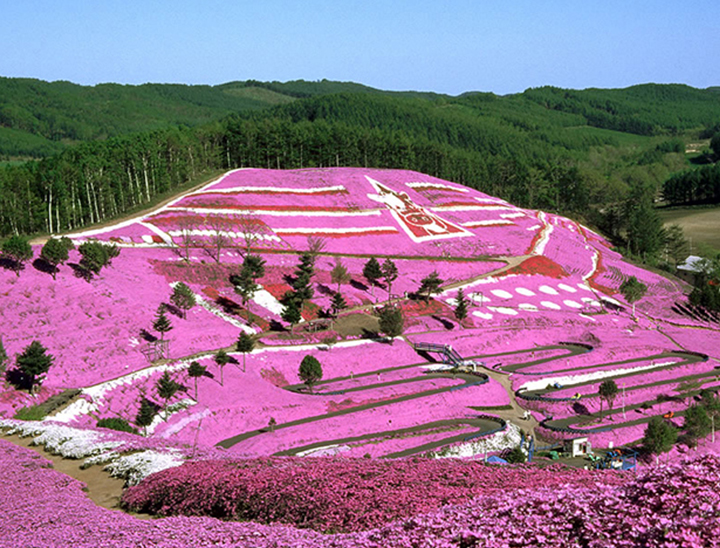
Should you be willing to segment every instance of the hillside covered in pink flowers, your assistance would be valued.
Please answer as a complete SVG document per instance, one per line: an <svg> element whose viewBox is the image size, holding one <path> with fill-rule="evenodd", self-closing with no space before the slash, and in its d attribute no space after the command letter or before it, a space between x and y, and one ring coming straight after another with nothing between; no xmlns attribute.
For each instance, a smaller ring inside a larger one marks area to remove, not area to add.
<svg viewBox="0 0 720 548"><path fill-rule="evenodd" d="M716 541L719 502L712 486L718 479L720 442L709 436L692 449L678 443L658 466L649 458L636 474L536 466L496 468L477 461L507 452L532 434L539 448L583 435L598 449L639 443L650 419L660 415L681 429L685 411L702 390L718 390L718 324L687 307L687 285L625 261L600 234L570 219L546 212L524 209L457 184L412 171L341 168L288 171L237 169L138 218L68 236L76 245L92 240L115 245L120 253L95 276L79 276L80 256L76 248L54 278L36 264L42 245L19 273L0 269L0 336L9 359L8 378L0 387L0 428L34 439L54 452L98 466L127 481L124 507L169 517L148 521L92 505L77 482L49 469L43 460L0 439L6 479L1 488L0 546L527 546L712 546ZM11 384L16 357L33 341L39 341L55 359L34 395ZM287 295L297 284L299 260L312 251L311 295L303 301L298 322L286 321ZM247 303L233 283L249 254L263 258L265 267ZM15 414L72 389L80 392L38 422L16 421ZM405 318L401 335L388 340L377 327L381 308L394 306ZM396 279L369 280L365 269L370 258L396 265ZM298 371L307 355L320 361L323 376L309 389ZM457 368L443 362L443 353L417 351L425 343L446 346L469 363ZM196 304L184 313L170 299L179 282L190 287ZM619 287L633 276L648 289L632 307ZM599 384L610 378L620 389L610 406L598 396ZM129 434L97 427L102 419L121 419L137 430ZM157 390L164 375L181 387L167 400ZM148 425L137 423L143 401L158 411ZM240 353L236 345L241 332L253 336L254 349ZM441 279L436 292L424 294L420 286L432 274ZM158 309L165 310L171 329L157 330ZM440 456L467 457L459 463L425 459ZM468 300L466 318L456 314L460 298ZM206 368L199 377L189 376L192 364ZM217 364L221 349L230 356L227 365ZM332 311L339 293L346 306Z"/></svg>

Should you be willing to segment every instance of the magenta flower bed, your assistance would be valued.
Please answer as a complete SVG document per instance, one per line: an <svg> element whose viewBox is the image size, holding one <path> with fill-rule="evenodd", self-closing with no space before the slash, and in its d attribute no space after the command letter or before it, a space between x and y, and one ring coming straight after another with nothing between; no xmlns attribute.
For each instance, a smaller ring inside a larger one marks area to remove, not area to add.
<svg viewBox="0 0 720 548"><path fill-rule="evenodd" d="M463 503L482 493L487 495L539 484L549 487L571 484L576 486L617 485L627 480L624 476L555 467L540 469L527 467L502 469L474 462L420 460L381 461L362 459L275 459L189 462L180 467L154 474L139 485L128 489L123 497L123 503L133 510L162 515L202 515L230 519L289 524L325 532L356 531L384 525L395 520L433 511L445 505Z"/></svg>

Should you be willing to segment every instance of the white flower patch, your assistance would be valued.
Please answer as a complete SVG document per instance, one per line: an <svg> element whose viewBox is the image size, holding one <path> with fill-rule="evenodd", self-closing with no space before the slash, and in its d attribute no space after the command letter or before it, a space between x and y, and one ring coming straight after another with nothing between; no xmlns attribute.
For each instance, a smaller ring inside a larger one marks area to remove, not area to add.
<svg viewBox="0 0 720 548"><path fill-rule="evenodd" d="M500 214L500 217L506 219L523 217L525 216L525 212L513 212L515 213L510 213Z"/></svg>
<svg viewBox="0 0 720 548"><path fill-rule="evenodd" d="M585 284L583 283L578 283L577 286L579 289L584 290L590 292L592 292L592 289Z"/></svg>
<svg viewBox="0 0 720 548"><path fill-rule="evenodd" d="M519 308L526 311L536 312L538 311L538 307L532 304L528 303L521 303L518 305L518 309Z"/></svg>
<svg viewBox="0 0 720 548"><path fill-rule="evenodd" d="M593 253L591 257L592 265L590 271L581 278L585 281L588 280L596 271L598 267L600 254L597 250L593 250ZM584 287L580 284L578 284L579 289L584 289L591 290L588 288Z"/></svg>
<svg viewBox="0 0 720 548"><path fill-rule="evenodd" d="M33 444L44 446L50 452L68 458L79 459L101 453L119 446L124 442L116 441L105 441L103 435L95 431L78 429L58 424L36 422L32 424L28 423L15 423L8 421L1 421L0 425L4 427L10 427L10 434L17 433L22 437L33 436Z"/></svg>
<svg viewBox="0 0 720 548"><path fill-rule="evenodd" d="M622 306L620 302L610 297L604 296L600 297L601 301L607 302L614 305L618 306Z"/></svg>
<svg viewBox="0 0 720 548"><path fill-rule="evenodd" d="M561 309L560 305L557 304L549 301L541 301L541 305L549 309L555 310L559 310Z"/></svg>
<svg viewBox="0 0 720 548"><path fill-rule="evenodd" d="M515 224L512 221L504 219L490 219L491 220L468 221L470 222L461 223L461 226L468 228L475 228L485 226L494 226L511 225Z"/></svg>
<svg viewBox="0 0 720 548"><path fill-rule="evenodd" d="M234 209L212 208L186 207L173 207L171 211L186 211L199 214L215 214L231 216L244 215L278 216L291 217L347 217L370 216L377 216L381 215L380 209L352 210L341 211L329 210L314 210L310 211L302 210L294 210Z"/></svg>
<svg viewBox="0 0 720 548"><path fill-rule="evenodd" d="M444 189L466 193L469 192L469 189L440 183L428 182L409 182L405 185L414 189Z"/></svg>
<svg viewBox="0 0 720 548"><path fill-rule="evenodd" d="M529 297L533 297L537 294L531 290L521 287L517 287L519 288L515 288L515 290L518 294Z"/></svg>
<svg viewBox="0 0 720 548"><path fill-rule="evenodd" d="M493 318L493 314L489 313L485 313L480 311L473 311L473 315L482 319L489 320Z"/></svg>
<svg viewBox="0 0 720 548"><path fill-rule="evenodd" d="M100 409L97 402L92 403L80 397L62 410L44 418L43 421L47 421L63 423L69 423L81 416L96 412Z"/></svg>
<svg viewBox="0 0 720 548"><path fill-rule="evenodd" d="M310 194L334 192L342 192L347 190L343 185L332 185L332 186L305 188L285 188L273 186L241 186L224 188L210 189L206 189L192 193L192 195L214 194L221 193L255 193L259 192L264 193L287 194L291 195L296 194Z"/></svg>
<svg viewBox="0 0 720 548"><path fill-rule="evenodd" d="M154 225L148 222L139 222L138 224L153 232L159 236L167 245L174 245L173 241L171 236Z"/></svg>
<svg viewBox="0 0 720 548"><path fill-rule="evenodd" d="M541 232L541 236L535 246L531 253L535 255L542 255L547 244L549 242L550 236L553 231L553 224L546 222L546 215L543 211L538 213L538 218L544 226Z"/></svg>
<svg viewBox="0 0 720 548"><path fill-rule="evenodd" d="M480 204L476 205L470 204L465 205L455 205L439 206L428 208L432 211L437 212L471 211L482 211L505 210L512 209L508 206L504 205L484 205Z"/></svg>
<svg viewBox="0 0 720 548"><path fill-rule="evenodd" d="M570 386L590 381L632 373L654 369L677 363L673 361L666 361L638 367L632 368L617 369L600 371L585 374L570 376L547 377L538 380L528 381L520 387L520 390L524 389L529 391L543 389L550 385L558 384L562 386Z"/></svg>
<svg viewBox="0 0 720 548"><path fill-rule="evenodd" d="M540 292L542 292L549 295L558 295L558 292L553 288L547 285L543 285L538 288Z"/></svg>
<svg viewBox="0 0 720 548"><path fill-rule="evenodd" d="M447 447L431 454L436 458L443 458L447 457L458 458L469 457L491 453L501 452L506 449L511 449L518 446L521 442L522 438L519 427L509 422L506 429L493 435L482 438L465 443Z"/></svg>
<svg viewBox="0 0 720 548"><path fill-rule="evenodd" d="M541 228L542 225L534 225L532 226L527 228L526 230L531 231L535 231Z"/></svg>
<svg viewBox="0 0 720 548"><path fill-rule="evenodd" d="M284 307L273 295L261 287L255 293L252 300L260 306L279 316L282 314Z"/></svg>
<svg viewBox="0 0 720 548"><path fill-rule="evenodd" d="M398 229L391 226L377 226L375 227L346 227L342 228L322 227L309 227L287 228L275 228L274 231L279 234L286 235L306 234L309 235L323 234L332 235L356 235L371 234L379 232L384 232L397 233Z"/></svg>
<svg viewBox="0 0 720 548"><path fill-rule="evenodd" d="M513 316L518 315L517 311L511 308L505 307L488 307L488 309L494 312L501 314Z"/></svg>
<svg viewBox="0 0 720 548"><path fill-rule="evenodd" d="M148 450L138 453L122 456L104 467L113 477L117 477L125 479L128 485L135 485L151 474L157 472L170 468L179 466L184 462L184 458L180 455L176 453L161 453L151 450Z"/></svg>
<svg viewBox="0 0 720 548"><path fill-rule="evenodd" d="M183 418L170 426L161 433L160 437L167 438L174 435L179 432L191 423L200 421L211 414L211 412L208 408L200 412L195 413Z"/></svg>
<svg viewBox="0 0 720 548"><path fill-rule="evenodd" d="M562 283L560 283L559 285L558 283L558 288L570 293L576 293L577 291L578 290L566 284Z"/></svg>
<svg viewBox="0 0 720 548"><path fill-rule="evenodd" d="M592 306L598 307L602 306L600 302L594 299L586 297L582 297L581 300L586 303Z"/></svg>
<svg viewBox="0 0 720 548"><path fill-rule="evenodd" d="M582 308L582 305L572 300L567 299L569 300L564 300L563 303L567 306L571 308L579 309Z"/></svg>
<svg viewBox="0 0 720 548"><path fill-rule="evenodd" d="M499 298L506 299L510 299L514 296L513 295L507 291L500 289L495 289L490 291L492 294Z"/></svg>

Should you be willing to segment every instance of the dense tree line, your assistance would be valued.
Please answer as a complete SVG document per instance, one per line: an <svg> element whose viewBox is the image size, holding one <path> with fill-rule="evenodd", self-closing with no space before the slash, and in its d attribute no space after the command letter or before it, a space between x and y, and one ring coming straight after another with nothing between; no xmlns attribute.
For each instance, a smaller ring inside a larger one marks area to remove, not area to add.
<svg viewBox="0 0 720 548"><path fill-rule="evenodd" d="M704 166L678 173L670 177L663 185L662 192L664 200L672 205L693 204L715 204L720 203L720 162L712 165Z"/></svg>
<svg viewBox="0 0 720 548"><path fill-rule="evenodd" d="M220 129L210 127L195 131L184 128L173 129L122 137L105 141L84 143L44 160L0 169L0 234L58 233L72 230L118 216L128 210L150 202L156 195L173 189L208 169L222 167L219 154L222 137Z"/></svg>

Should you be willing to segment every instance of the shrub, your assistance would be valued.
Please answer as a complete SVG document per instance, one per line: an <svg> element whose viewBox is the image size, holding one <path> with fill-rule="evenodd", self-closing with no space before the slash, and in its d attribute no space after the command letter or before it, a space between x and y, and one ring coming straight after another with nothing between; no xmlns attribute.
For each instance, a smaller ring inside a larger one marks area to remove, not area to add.
<svg viewBox="0 0 720 548"><path fill-rule="evenodd" d="M39 421L45 418L46 414L45 409L40 405L34 405L32 406L24 407L18 410L15 414L13 418L20 420L31 421Z"/></svg>
<svg viewBox="0 0 720 548"><path fill-rule="evenodd" d="M134 433L138 433L137 429L133 427L129 424L127 420L117 417L113 417L111 418L107 418L101 419L97 421L97 426L102 428L106 428L118 431Z"/></svg>

